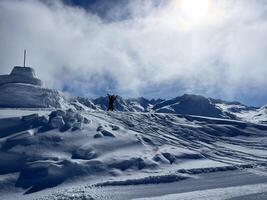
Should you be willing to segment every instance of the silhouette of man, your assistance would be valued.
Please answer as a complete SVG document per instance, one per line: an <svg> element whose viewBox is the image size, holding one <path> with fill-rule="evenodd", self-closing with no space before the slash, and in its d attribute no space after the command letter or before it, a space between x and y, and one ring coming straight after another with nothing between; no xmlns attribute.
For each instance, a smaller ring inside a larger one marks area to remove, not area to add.
<svg viewBox="0 0 267 200"><path fill-rule="evenodd" d="M117 97L117 95L109 95L108 93L109 102L109 106L107 111L114 111L114 103Z"/></svg>

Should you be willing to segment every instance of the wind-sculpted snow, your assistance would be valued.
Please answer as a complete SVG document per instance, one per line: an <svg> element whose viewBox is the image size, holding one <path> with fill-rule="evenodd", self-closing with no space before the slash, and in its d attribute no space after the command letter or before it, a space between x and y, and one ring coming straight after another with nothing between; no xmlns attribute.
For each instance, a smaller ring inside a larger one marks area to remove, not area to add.
<svg viewBox="0 0 267 200"><path fill-rule="evenodd" d="M51 107L56 108L64 108L68 106L66 101L61 93L56 90L49 89L38 86L28 84L18 83L8 83L10 84L0 85L0 107L3 108L47 108Z"/></svg>
<svg viewBox="0 0 267 200"><path fill-rule="evenodd" d="M16 187L23 188L27 194L59 185L65 182L82 177L86 177L88 184L97 185L143 184L168 182L182 180L190 175L248 168L253 168L258 166L267 167L263 164L267 159L267 126L239 121L186 115L180 115L153 113L109 112L98 111L82 112L69 109L54 111L48 114L43 113L20 117L0 118L0 174L4 175L12 173L20 172L18 178L13 183ZM5 184L0 180L1 185Z"/></svg>

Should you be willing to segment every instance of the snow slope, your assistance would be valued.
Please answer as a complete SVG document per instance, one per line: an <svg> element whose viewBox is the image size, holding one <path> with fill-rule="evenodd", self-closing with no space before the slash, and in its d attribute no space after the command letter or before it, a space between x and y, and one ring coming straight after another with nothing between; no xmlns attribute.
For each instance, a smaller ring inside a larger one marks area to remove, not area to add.
<svg viewBox="0 0 267 200"><path fill-rule="evenodd" d="M218 107L216 105L213 101L212 99L203 97L204 96L196 95L192 95L186 94L182 96L180 96L170 100L164 101L153 106L153 110L155 110L155 112L164 113L186 114L194 115L198 115L210 117L225 118L234 118L234 116L229 112L225 112Z"/></svg>
<svg viewBox="0 0 267 200"><path fill-rule="evenodd" d="M267 149L267 126L263 125L240 121L187 115L179 115L155 113L117 112L62 110L52 112L48 111L31 110L34 114L22 117L18 115L19 110L0 110L0 192L4 198L16 198L21 199L23 193L33 193L41 191L40 195L49 188L58 188L67 184L83 180L88 186L132 185L179 182L185 180L195 179L198 175L245 169L266 169Z"/></svg>
<svg viewBox="0 0 267 200"><path fill-rule="evenodd" d="M264 106L260 108L253 111L254 110L244 111L239 113L235 113L237 114L235 115L244 121L247 121L255 123L263 124L267 124L267 106Z"/></svg>
<svg viewBox="0 0 267 200"><path fill-rule="evenodd" d="M38 86L28 84L18 83L10 83L8 84L0 85L0 107L3 108L47 108L51 107L56 108L64 108L69 105L61 93L56 90L49 89Z"/></svg>

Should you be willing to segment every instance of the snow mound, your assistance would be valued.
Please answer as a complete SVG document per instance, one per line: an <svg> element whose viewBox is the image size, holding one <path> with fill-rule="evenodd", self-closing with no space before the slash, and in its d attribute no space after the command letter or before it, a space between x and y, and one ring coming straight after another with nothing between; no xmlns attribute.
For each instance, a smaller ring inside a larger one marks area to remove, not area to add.
<svg viewBox="0 0 267 200"><path fill-rule="evenodd" d="M10 84L5 84L0 86L0 107L5 108L46 108L50 107L59 108L66 107L66 101L63 96L58 91L39 87L34 85L18 83L8 83Z"/></svg>

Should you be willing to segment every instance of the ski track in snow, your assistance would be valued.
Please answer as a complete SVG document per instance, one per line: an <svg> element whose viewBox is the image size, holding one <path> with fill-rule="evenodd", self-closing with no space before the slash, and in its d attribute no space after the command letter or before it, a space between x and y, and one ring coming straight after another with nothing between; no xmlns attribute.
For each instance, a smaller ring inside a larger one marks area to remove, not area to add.
<svg viewBox="0 0 267 200"><path fill-rule="evenodd" d="M93 111L89 112L80 112L77 118L81 116L87 119L88 123L82 124L83 128L73 131L68 130L61 133L58 129L51 129L39 133L39 127L28 124L32 118L27 118L22 121L20 116L27 114L37 113L41 116L50 112L41 110L37 111L1 110L0 115L0 148L1 159L0 164L0 192L8 193L4 186L9 184L9 189L16 183L18 187L23 187L25 191L41 191L47 188L53 187L80 177L86 177L88 187L95 185L109 186L116 185L159 184L197 178L201 174L207 174L215 172L246 170L256 175L266 176L267 142L267 126L240 121L195 116L185 115L142 113ZM252 190L245 188L248 186L240 186L229 187L227 198L236 198L235 187L244 195L267 192L265 184L251 185ZM85 193L83 189L78 187L77 191L58 192L47 199L90 199L93 195ZM182 194L173 194L174 196L165 196L166 199L177 199L179 195L183 199L190 199L189 195L203 195L203 199L211 199L222 192L219 188L209 190ZM17 128L19 127L26 127L26 131ZM15 129L11 129L13 125L19 126ZM16 172L23 172L14 177ZM19 193L13 195L18 198ZM6 117L15 117L10 120ZM91 188L90 192L95 191Z"/></svg>
<svg viewBox="0 0 267 200"><path fill-rule="evenodd" d="M186 116L158 114L151 114L119 113L114 113L110 114L112 117L110 121L99 113L93 113L92 115L99 117L108 121L111 123L116 119L116 123L125 126L129 129L134 131L145 137L149 137L153 138L153 141L158 143L159 145L166 144L171 146L187 148L191 150L199 152L206 157L213 160L217 160L228 164L243 163L251 161L257 161L262 162L266 161L266 152L267 142L266 138L267 132L267 126L260 126L263 130L257 130L258 125L248 124L242 122L227 120L218 120L222 122L218 125L216 120L209 120L208 118L206 123L204 118L200 119L204 121L197 121L198 117L194 122L194 117L188 117ZM234 149L226 145L237 146ZM258 154L254 151L260 151L264 153ZM247 151L243 151L245 147Z"/></svg>

